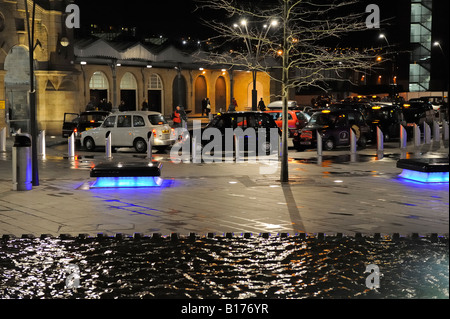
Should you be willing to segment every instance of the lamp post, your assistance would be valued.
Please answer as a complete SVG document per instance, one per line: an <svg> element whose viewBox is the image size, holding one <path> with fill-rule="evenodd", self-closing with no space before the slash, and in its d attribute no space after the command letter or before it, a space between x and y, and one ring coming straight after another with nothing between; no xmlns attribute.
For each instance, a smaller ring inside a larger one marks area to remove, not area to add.
<svg viewBox="0 0 450 319"><path fill-rule="evenodd" d="M35 32L35 18L36 4L34 0L33 1L31 22L30 26L30 13L29 13L27 0L24 0L26 14L27 26L29 53L30 81L29 101L30 111L30 134L32 138L32 186L39 186L38 160L37 139L38 133L37 135L36 104L36 96L34 76L34 68Z"/></svg>
<svg viewBox="0 0 450 319"><path fill-rule="evenodd" d="M447 77L448 75L448 70L447 72L448 66L448 62L443 49L439 41L435 41L433 44L434 47L439 47L444 59L445 71L444 83L443 96L443 100L445 96L445 90L447 90L447 95L449 90L448 84L449 84ZM448 112L448 107L446 111ZM448 115L447 116L448 118Z"/></svg>
<svg viewBox="0 0 450 319"><path fill-rule="evenodd" d="M390 44L385 34L380 34L379 37L380 39L384 39L389 47L390 45Z"/></svg>
<svg viewBox="0 0 450 319"><path fill-rule="evenodd" d="M248 26L248 22L246 19L242 19L239 24L235 23L234 26L236 28L244 35L245 43L248 51L248 53L251 58L252 66L256 64L259 57L261 53L262 41L267 38L268 33L272 27L276 27L278 24L278 20L273 20L268 24L264 24L263 28L260 32L256 37L258 41L256 45L256 53L252 49L252 37L249 33ZM256 86L257 72L256 70L252 70L253 89L252 90L252 110L256 112L258 103L257 98L257 90ZM243 29L245 30L245 34L244 34Z"/></svg>

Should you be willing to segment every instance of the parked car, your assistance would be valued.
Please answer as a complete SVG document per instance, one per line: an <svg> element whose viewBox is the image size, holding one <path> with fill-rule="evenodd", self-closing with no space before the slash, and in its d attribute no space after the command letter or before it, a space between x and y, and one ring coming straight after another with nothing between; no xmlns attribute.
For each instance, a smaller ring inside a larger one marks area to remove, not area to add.
<svg viewBox="0 0 450 319"><path fill-rule="evenodd" d="M289 133L288 138L292 138L295 130L301 129L307 125L311 116L307 114L300 111L292 110L288 110L288 125ZM275 122L280 129L282 129L282 125L283 121L282 116L282 110L270 110L272 111L267 111L263 112L272 116Z"/></svg>
<svg viewBox="0 0 450 319"><path fill-rule="evenodd" d="M442 96L430 96L428 97L414 98L409 100L409 102L430 102L432 105L434 111L437 112L439 111L442 106L446 103L447 98Z"/></svg>
<svg viewBox="0 0 450 319"><path fill-rule="evenodd" d="M405 126L406 124L402 110L400 106L396 105L379 104L375 105L368 110L366 120L371 128L371 138L376 141L377 137L377 127L379 127L383 133L385 141L388 141L393 138L397 138L400 137L400 127L401 125Z"/></svg>
<svg viewBox="0 0 450 319"><path fill-rule="evenodd" d="M101 126L84 132L81 135L82 144L88 151L92 151L98 146L105 146L107 133L110 132L112 141L112 147L116 148L123 147L134 147L137 152L143 153L147 151L147 144L149 136L153 133L153 147L160 149L166 149L174 143L174 139L171 138L172 130L162 114L157 112L145 111L131 111L127 112L114 113L107 117Z"/></svg>
<svg viewBox="0 0 450 319"><path fill-rule="evenodd" d="M262 148L260 151L264 152L268 154L274 149L274 145L271 145L270 138L270 133L271 129L276 128L279 136L281 136L281 131L273 119L273 117L266 113L260 112L247 111L243 112L221 113L214 117L212 121L205 127L201 129L201 135L203 138L203 133L206 129L213 128L217 129L220 131L222 138L222 144L223 150L225 150L227 129L235 130L235 129L240 128L244 131L249 128L253 128L255 130L256 138L256 144ZM260 140L260 136L259 134L261 129L265 129L265 142ZM248 151L248 146L249 136L244 136L244 149ZM203 147L210 143L213 139L209 140L204 140L202 137L201 142L201 146ZM178 141L183 143L187 140L184 135L184 137ZM194 133L191 129L188 134L192 137Z"/></svg>
<svg viewBox="0 0 450 319"><path fill-rule="evenodd" d="M370 136L370 128L361 112L354 110L322 110L324 111L314 113L311 118L307 126L301 130L297 131L294 135L293 143L295 148L299 151L304 151L305 149L317 147L317 132L320 132L323 142L323 146L325 150L332 150L338 146L346 146L350 145L350 129L354 130L356 134L358 145L361 147L365 147Z"/></svg>
<svg viewBox="0 0 450 319"><path fill-rule="evenodd" d="M412 134L413 130L414 124L421 126L425 123L432 125L433 121L435 120L435 116L432 104L430 102L418 101L410 101L402 104L402 111L404 115L406 123L406 127L408 135Z"/></svg>
<svg viewBox="0 0 450 319"><path fill-rule="evenodd" d="M283 105L283 101L279 100L281 101L274 101L267 105L267 109L270 110L275 110L282 109ZM288 101L288 109L290 110L294 110L299 108L296 101Z"/></svg>
<svg viewBox="0 0 450 319"><path fill-rule="evenodd" d="M369 109L373 106L373 104L368 102L342 102L338 103L333 103L328 107L332 110L355 110L360 112L366 117L367 117Z"/></svg>
<svg viewBox="0 0 450 319"><path fill-rule="evenodd" d="M65 113L62 131L62 137L68 137L75 133L75 139L79 140L82 132L98 127L102 124L105 119L110 113L106 111L87 111L80 114L74 113Z"/></svg>

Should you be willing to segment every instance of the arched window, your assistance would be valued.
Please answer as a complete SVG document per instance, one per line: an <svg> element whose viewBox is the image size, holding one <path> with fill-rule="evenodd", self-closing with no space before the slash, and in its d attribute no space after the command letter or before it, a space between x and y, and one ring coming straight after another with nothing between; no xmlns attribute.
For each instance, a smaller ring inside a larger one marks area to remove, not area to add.
<svg viewBox="0 0 450 319"><path fill-rule="evenodd" d="M89 86L91 90L107 90L109 89L109 85L108 80L104 73L99 71L97 72L95 72L91 78Z"/></svg>
<svg viewBox="0 0 450 319"><path fill-rule="evenodd" d="M90 106L95 108L104 100L108 101L109 93L109 83L107 78L105 74L100 71L96 71L92 76L90 80L89 86L90 92Z"/></svg>
<svg viewBox="0 0 450 319"><path fill-rule="evenodd" d="M148 106L150 111L164 112L163 107L163 84L161 78L158 74L151 74L149 81L148 90Z"/></svg>
<svg viewBox="0 0 450 319"><path fill-rule="evenodd" d="M119 106L119 110L137 110L137 88L138 90L137 82L135 77L132 73L128 72L124 74L120 83L120 88L121 106Z"/></svg>
<svg viewBox="0 0 450 319"><path fill-rule="evenodd" d="M128 72L123 75L120 85L120 89L123 90L137 90L137 83L136 79L132 73Z"/></svg>
<svg viewBox="0 0 450 319"><path fill-rule="evenodd" d="M152 74L150 77L149 86L149 90L161 90L163 89L163 85L160 76L157 74Z"/></svg>

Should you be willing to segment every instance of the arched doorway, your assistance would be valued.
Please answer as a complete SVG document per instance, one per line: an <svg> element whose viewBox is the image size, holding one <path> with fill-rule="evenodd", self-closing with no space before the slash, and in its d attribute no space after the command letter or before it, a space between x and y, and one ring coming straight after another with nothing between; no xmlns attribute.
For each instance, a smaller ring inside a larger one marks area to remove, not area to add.
<svg viewBox="0 0 450 319"><path fill-rule="evenodd" d="M5 87L6 99L5 104L7 121L10 131L16 131L20 129L23 132L30 132L30 111L28 101L28 94L30 87L29 53L26 48L19 46L14 46L9 52L5 59L4 68L6 70L5 81Z"/></svg>
<svg viewBox="0 0 450 319"><path fill-rule="evenodd" d="M162 112L163 98L164 94L163 93L163 86L162 81L159 75L157 74L152 74L150 77L149 85L148 90L148 100L149 110L158 112Z"/></svg>
<svg viewBox="0 0 450 319"><path fill-rule="evenodd" d="M181 74L176 76L173 82L173 88L172 92L173 102L173 109L175 109L177 105L178 106L184 107L186 110L187 106L186 100L187 92L187 88L186 81L183 75L182 76Z"/></svg>
<svg viewBox="0 0 450 319"><path fill-rule="evenodd" d="M226 83L225 78L221 76L217 79L215 87L215 111L218 112L221 108L223 112L227 109L226 106Z"/></svg>
<svg viewBox="0 0 450 319"><path fill-rule="evenodd" d="M195 113L200 114L202 113L202 100L206 98L207 96L207 86L205 77L201 75L196 79L195 86Z"/></svg>
<svg viewBox="0 0 450 319"><path fill-rule="evenodd" d="M102 100L106 100L108 103L109 89L109 83L107 78L105 74L100 71L96 71L92 76L90 80L89 86L90 90L90 104L92 104L94 108L98 107L98 106Z"/></svg>
<svg viewBox="0 0 450 319"><path fill-rule="evenodd" d="M120 85L120 94L121 104L124 103L123 108L119 107L119 109L134 111L137 110L137 83L136 79L132 73L126 72L122 78Z"/></svg>

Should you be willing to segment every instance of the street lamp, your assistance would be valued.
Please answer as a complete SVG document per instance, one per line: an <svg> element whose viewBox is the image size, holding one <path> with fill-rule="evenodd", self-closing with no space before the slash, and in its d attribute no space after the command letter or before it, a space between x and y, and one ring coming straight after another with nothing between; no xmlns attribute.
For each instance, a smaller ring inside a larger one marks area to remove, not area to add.
<svg viewBox="0 0 450 319"><path fill-rule="evenodd" d="M30 24L30 14L28 8L28 1L24 0L26 14L29 52L30 81L29 101L30 107L30 128L32 140L31 151L32 149L32 186L39 186L38 162L37 141L37 124L36 113L37 115L36 106L36 95L34 77L34 51L36 47L35 44L35 20L36 4L35 0L33 0L32 10L31 25Z"/></svg>
<svg viewBox="0 0 450 319"><path fill-rule="evenodd" d="M384 39L388 45L389 47L390 45L390 44L385 34L380 34L379 37L380 39Z"/></svg>
<svg viewBox="0 0 450 319"><path fill-rule="evenodd" d="M248 52L253 64L257 64L256 63L261 53L261 45L263 41L267 38L268 33L272 27L278 26L278 22L276 19L272 19L269 23L264 24L262 29L257 36L252 36L249 34L248 25L249 24L248 20L244 18L245 19L241 19L240 24L236 23L232 24L234 28L239 30L244 36L245 42ZM255 111L257 110L257 92L256 85L257 71L253 69L252 73L253 79L252 102L252 110ZM255 38L259 39L256 45L256 53L252 49L252 45L251 41ZM245 32L242 30L245 29Z"/></svg>

